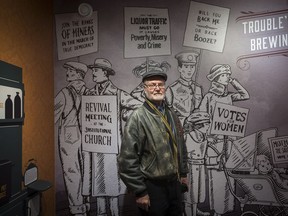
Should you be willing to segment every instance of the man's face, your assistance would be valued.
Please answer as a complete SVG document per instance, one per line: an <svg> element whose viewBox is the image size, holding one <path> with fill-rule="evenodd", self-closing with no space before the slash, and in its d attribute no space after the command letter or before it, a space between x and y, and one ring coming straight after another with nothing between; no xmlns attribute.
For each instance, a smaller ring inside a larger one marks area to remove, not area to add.
<svg viewBox="0 0 288 216"><path fill-rule="evenodd" d="M144 84L144 89L147 99L155 103L161 104L164 99L165 95L165 90L166 92L165 86L165 82L162 78L158 77L154 77L156 78L150 78L150 79L145 81Z"/></svg>
<svg viewBox="0 0 288 216"><path fill-rule="evenodd" d="M180 73L180 77L184 79L189 81L193 79L192 78L195 72L196 68L196 64L192 63L182 63L182 67L178 66L178 70Z"/></svg>
<svg viewBox="0 0 288 216"><path fill-rule="evenodd" d="M68 67L67 66L66 73L66 80L69 82L80 79L81 78L80 74L76 72L76 69Z"/></svg>
<svg viewBox="0 0 288 216"><path fill-rule="evenodd" d="M106 71L101 68L92 68L93 81L97 83L101 83L107 80L108 80L107 73Z"/></svg>

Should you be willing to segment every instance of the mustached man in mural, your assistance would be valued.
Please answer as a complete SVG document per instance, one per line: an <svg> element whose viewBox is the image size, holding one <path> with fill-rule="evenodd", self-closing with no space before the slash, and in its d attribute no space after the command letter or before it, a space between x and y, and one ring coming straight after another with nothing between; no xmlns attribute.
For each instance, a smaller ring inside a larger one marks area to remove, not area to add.
<svg viewBox="0 0 288 216"><path fill-rule="evenodd" d="M202 98L202 90L201 86L196 83L193 79L193 75L195 74L199 55L199 53L195 51L183 51L175 56L178 62L178 72L180 73L180 77L177 80L167 87L166 99L168 106L173 107L179 117L182 124L185 118L189 116L192 111L199 106Z"/></svg>
<svg viewBox="0 0 288 216"><path fill-rule="evenodd" d="M165 95L165 82L167 79L167 74L159 67L148 70L143 76L144 89L146 99L143 105L134 111L127 122L124 130L121 149L118 159L120 176L127 186L130 191L136 196L136 203L142 216L152 215L163 216L179 216L182 212L181 182L187 186L187 153L184 141L182 125L175 112L164 103Z"/></svg>
<svg viewBox="0 0 288 216"><path fill-rule="evenodd" d="M70 212L72 215L83 216L89 211L90 207L89 203L86 202L86 198L82 194L82 183L83 175L82 169L83 163L82 156L81 133L81 117L80 113L81 109L81 95L83 95L87 89L83 80L87 71L87 67L85 64L77 62L66 62L63 67L66 68L66 80L68 81L68 85L64 88L56 95L54 103L54 122L58 124L58 142L59 154L63 171L64 182L66 187L69 204Z"/></svg>
<svg viewBox="0 0 288 216"><path fill-rule="evenodd" d="M170 69L171 65L168 62L164 61L161 63L159 63L153 60L148 60L140 65L135 67L132 72L136 77L141 78L147 71L152 70L157 67L162 69L165 73L166 72ZM132 96L143 102L145 102L145 98L144 85L142 81L131 93ZM148 65L147 63L148 61Z"/></svg>
<svg viewBox="0 0 288 216"><path fill-rule="evenodd" d="M202 211L197 207L198 203L204 203L206 196L206 172L205 160L208 144L207 133L209 129L211 120L210 115L206 112L202 112L196 109L184 120L184 125L185 141L187 146L188 158L188 169L189 167L188 179L189 191L185 195L185 208L186 214L194 216L198 215L207 216L211 213ZM192 214L190 213L192 209Z"/></svg>
<svg viewBox="0 0 288 216"><path fill-rule="evenodd" d="M83 193L87 195L91 195L91 189L92 191L92 196L95 196L97 201L97 211L96 215L119 215L119 201L118 196L125 193L126 187L120 179L118 174L117 161L117 154L113 153L105 153L89 152L83 151L84 165L84 186ZM117 115L118 133L118 137L121 137L122 131L122 122L129 116L129 112L142 104L142 102L137 100L126 92L116 87L109 78L116 74L109 60L102 58L96 58L94 64L87 66L92 70L93 80L96 84L93 88L88 91L86 95L104 96L113 95L118 98L117 101L118 111Z"/></svg>
<svg viewBox="0 0 288 216"><path fill-rule="evenodd" d="M211 81L211 86L209 90L205 95L202 100L199 106L199 110L208 113L213 120L213 114L216 103L218 102L230 105L237 101L241 101L249 99L249 94L247 90L235 79L231 78L232 71L230 66L226 64L217 64L211 68L210 72L207 76L208 80ZM207 166L208 170L209 186L209 193L210 205L211 209L215 210L215 215L221 215L234 209L234 199L233 195L229 192L229 186L224 172L219 163L216 165ZM211 142L211 148L208 149L207 154L209 159L211 158L210 162L206 162L209 164L213 164L211 159L219 158L220 154L222 154L224 159L229 157L229 153L231 150L232 141L226 141L229 142L225 144L223 135L213 135L209 134L208 138ZM237 92L232 92L228 91L229 83ZM235 182L231 180L232 186Z"/></svg>

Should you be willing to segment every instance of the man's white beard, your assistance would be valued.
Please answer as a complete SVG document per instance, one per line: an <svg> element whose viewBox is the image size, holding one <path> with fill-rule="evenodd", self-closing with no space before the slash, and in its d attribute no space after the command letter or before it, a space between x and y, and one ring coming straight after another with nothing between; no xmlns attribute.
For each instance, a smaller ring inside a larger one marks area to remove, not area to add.
<svg viewBox="0 0 288 216"><path fill-rule="evenodd" d="M150 99L152 101L154 101L157 102L155 101L159 102L164 100L165 95L161 94L163 95L158 94L156 95L152 95Z"/></svg>

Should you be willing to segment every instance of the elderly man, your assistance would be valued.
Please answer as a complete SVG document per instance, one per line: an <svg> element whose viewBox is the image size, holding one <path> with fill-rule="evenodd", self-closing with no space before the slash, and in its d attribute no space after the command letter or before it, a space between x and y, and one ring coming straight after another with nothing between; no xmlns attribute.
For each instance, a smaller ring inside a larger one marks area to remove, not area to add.
<svg viewBox="0 0 288 216"><path fill-rule="evenodd" d="M58 140L60 159L63 171L64 180L67 191L70 211L71 215L85 216L90 207L86 200L82 195L82 181L83 177L82 172L82 165L81 127L80 115L81 105L81 96L85 93L86 89L85 84L83 80L87 71L87 67L85 64L78 62L67 62L63 65L66 70L66 80L68 81L68 85L57 94L54 101L54 119L55 123L58 123Z"/></svg>
<svg viewBox="0 0 288 216"><path fill-rule="evenodd" d="M164 102L165 94L165 81L168 79L166 73L160 68L153 68L144 74L142 78L146 100L143 105L133 112L126 124L123 136L121 150L118 159L120 176L128 188L136 197L136 202L142 215L159 216L177 216L182 215L181 183L187 184L187 153L181 124L175 112L169 108Z"/></svg>

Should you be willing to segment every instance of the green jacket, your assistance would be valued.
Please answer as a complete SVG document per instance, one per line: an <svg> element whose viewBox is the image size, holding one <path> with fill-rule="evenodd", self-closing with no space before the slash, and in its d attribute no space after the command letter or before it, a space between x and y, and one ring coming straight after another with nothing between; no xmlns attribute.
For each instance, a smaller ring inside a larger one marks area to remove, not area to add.
<svg viewBox="0 0 288 216"><path fill-rule="evenodd" d="M174 112L166 106L166 109L172 117L172 121L174 125L174 133L177 144L178 160L178 168L175 162L169 141L169 135L163 122L160 117L146 102L133 112L129 118L125 126L120 153L118 157L119 173L121 178L129 190L133 192L137 196L142 196L147 194L145 182L145 179L156 180L168 180L177 175L177 170L181 177L186 177L188 172L187 163L187 150L184 140L182 127L178 118Z"/></svg>

